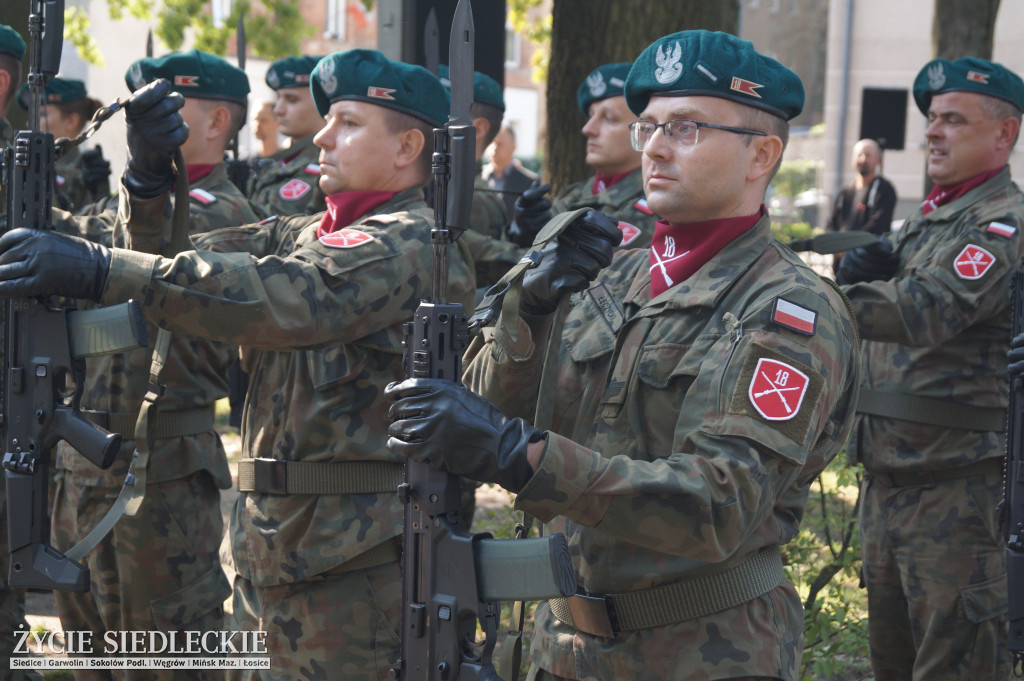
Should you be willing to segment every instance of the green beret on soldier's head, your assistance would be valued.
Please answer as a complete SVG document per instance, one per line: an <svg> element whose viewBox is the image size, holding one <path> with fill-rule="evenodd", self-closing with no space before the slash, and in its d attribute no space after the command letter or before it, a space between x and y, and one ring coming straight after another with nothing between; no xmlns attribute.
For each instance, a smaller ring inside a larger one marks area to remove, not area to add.
<svg viewBox="0 0 1024 681"><path fill-rule="evenodd" d="M88 97L84 82L80 80L55 77L44 87L43 104L57 104L77 101ZM18 89L16 99L21 108L27 110L28 104L29 84L25 83Z"/></svg>
<svg viewBox="0 0 1024 681"><path fill-rule="evenodd" d="M608 64L600 66L590 73L577 91L577 101L580 109L585 116L589 116L589 107L593 102L617 96L622 96L624 92L625 82L631 66L632 62L621 62L623 63Z"/></svg>
<svg viewBox="0 0 1024 681"><path fill-rule="evenodd" d="M276 91L282 89L301 87L309 87L311 73L323 56L290 56L274 61L270 66L266 74L265 81L270 88Z"/></svg>
<svg viewBox="0 0 1024 681"><path fill-rule="evenodd" d="M927 63L918 74L913 85L913 93L916 104L921 112L927 116L932 96L946 92L959 91L972 92L996 97L1012 103L1024 111L1024 83L1018 75L998 63L974 57L964 57L954 61L938 58Z"/></svg>
<svg viewBox="0 0 1024 681"><path fill-rule="evenodd" d="M6 54L14 56L18 60L23 59L26 49L26 44L24 40L18 32L9 26L0 24L0 54Z"/></svg>
<svg viewBox="0 0 1024 681"><path fill-rule="evenodd" d="M798 75L777 61L757 52L751 43L726 33L701 30L690 30L672 34L659 39L646 48L634 62L626 79L625 94L627 105L637 116L645 109L651 96L716 96L764 110L787 121L800 114L804 104L804 88Z"/></svg>
<svg viewBox="0 0 1024 681"><path fill-rule="evenodd" d="M473 102L494 106L504 111L506 108L501 87L496 80L485 74L475 71L473 84L474 90ZM450 77L450 71L448 65L441 64L438 68L438 76L443 86L450 91L451 86Z"/></svg>
<svg viewBox="0 0 1024 681"><path fill-rule="evenodd" d="M133 92L162 77L170 82L173 90L187 97L233 101L245 104L250 90L246 73L219 56L199 50L193 50L183 53L172 53L159 58L143 58L134 62L124 76L129 89Z"/></svg>
<svg viewBox="0 0 1024 681"><path fill-rule="evenodd" d="M406 113L440 128L447 120L450 107L450 96L438 78L424 67L411 65L389 59L377 50L353 49L324 56L313 71L310 85L314 101L320 114L325 116L334 102L345 100L363 101Z"/></svg>

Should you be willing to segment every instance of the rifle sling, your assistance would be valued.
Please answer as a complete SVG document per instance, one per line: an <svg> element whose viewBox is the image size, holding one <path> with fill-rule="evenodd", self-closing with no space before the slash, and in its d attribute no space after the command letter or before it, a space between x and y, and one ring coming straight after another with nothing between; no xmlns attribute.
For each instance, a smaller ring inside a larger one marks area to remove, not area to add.
<svg viewBox="0 0 1024 681"><path fill-rule="evenodd" d="M238 491L280 495L297 494L336 494L395 493L404 478L404 464L381 461L321 462L286 461L265 458L249 458L238 461Z"/></svg>
<svg viewBox="0 0 1024 681"><path fill-rule="evenodd" d="M163 412L159 411L150 416L149 435L155 439L193 435L214 430L214 414L211 406L195 409ZM82 416L108 431L122 434L124 440L133 440L138 414L124 413L112 413L82 409Z"/></svg>
<svg viewBox="0 0 1024 681"><path fill-rule="evenodd" d="M619 632L652 628L695 619L735 607L765 594L779 586L786 579L778 546L770 546L748 556L736 566L724 571L633 592L604 595L583 594L548 600L552 613L562 622L580 631L611 639Z"/></svg>
<svg viewBox="0 0 1024 681"><path fill-rule="evenodd" d="M857 408L858 413L884 417L941 427L969 430L1000 432L1004 430L1006 425L1006 409L982 407L902 393L876 390L861 387Z"/></svg>

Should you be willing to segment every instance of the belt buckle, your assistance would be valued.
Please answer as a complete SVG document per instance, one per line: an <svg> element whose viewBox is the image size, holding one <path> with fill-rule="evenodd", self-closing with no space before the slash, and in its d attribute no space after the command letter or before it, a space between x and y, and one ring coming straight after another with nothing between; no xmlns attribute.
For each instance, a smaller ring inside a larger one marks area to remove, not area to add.
<svg viewBox="0 0 1024 681"><path fill-rule="evenodd" d="M282 495L287 495L287 469L286 462L267 458L254 458L253 463L253 480L254 492Z"/></svg>
<svg viewBox="0 0 1024 681"><path fill-rule="evenodd" d="M606 638L614 638L617 628L611 603L607 596L577 594L566 598L575 629Z"/></svg>

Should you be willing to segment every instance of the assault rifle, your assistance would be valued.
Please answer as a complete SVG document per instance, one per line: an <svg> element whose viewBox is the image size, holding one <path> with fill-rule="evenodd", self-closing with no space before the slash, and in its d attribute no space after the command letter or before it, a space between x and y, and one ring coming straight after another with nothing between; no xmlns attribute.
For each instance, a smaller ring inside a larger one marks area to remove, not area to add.
<svg viewBox="0 0 1024 681"><path fill-rule="evenodd" d="M102 430L83 417L79 407L87 357L118 352L147 344L144 320L138 303L86 311L72 311L44 299L9 299L3 305L3 356L0 425L3 435L3 459L8 509L8 537L11 556L10 586L83 591L89 589L89 571L77 561L49 546L50 528L48 513L48 471L52 448L63 439L102 469L110 467L119 449L122 437ZM38 131L43 87L58 72L63 35L64 0L32 0L30 18L29 129L17 132L13 146L3 151L3 177L7 195L6 209L8 228L52 229L52 209L56 152L53 134Z"/></svg>
<svg viewBox="0 0 1024 681"><path fill-rule="evenodd" d="M405 506L403 561L402 655L391 675L403 681L477 679L501 681L492 663L502 600L535 600L573 594L576 588L568 546L563 534L538 539L494 540L489 533L470 534L460 513L461 499L459 478L419 462L408 461L399 494ZM435 129L433 158L435 226L431 231L433 255L432 302L421 301L412 322L406 324L405 359L407 376L460 381L462 356L469 339L467 318L461 305L445 302L448 246L468 227L475 165L475 131L469 111L473 96L473 21L469 0L458 0L450 40L451 112L446 128ZM478 621L485 638L476 641Z"/></svg>

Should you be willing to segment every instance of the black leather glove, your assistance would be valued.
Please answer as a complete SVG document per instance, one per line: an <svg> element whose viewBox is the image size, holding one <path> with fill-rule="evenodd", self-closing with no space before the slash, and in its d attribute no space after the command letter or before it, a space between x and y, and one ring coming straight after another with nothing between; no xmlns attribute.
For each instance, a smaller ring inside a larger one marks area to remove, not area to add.
<svg viewBox="0 0 1024 681"><path fill-rule="evenodd" d="M599 271L610 264L616 246L621 242L622 233L616 220L599 211L591 210L576 220L555 239L548 243L541 252L542 258L538 266L527 271L524 277L521 302L521 309L530 314L543 315L553 312L563 296L584 289L597 275Z"/></svg>
<svg viewBox="0 0 1024 681"><path fill-rule="evenodd" d="M880 280L884 281L892 278L899 268L899 257L893 253L891 242L883 239L874 244L848 251L843 255L836 273L836 281L841 285L849 285L855 283Z"/></svg>
<svg viewBox="0 0 1024 681"><path fill-rule="evenodd" d="M41 295L54 295L99 301L103 292L111 260L111 252L104 246L76 237L59 234L51 230L17 228L0 236L0 297L29 297Z"/></svg>
<svg viewBox="0 0 1024 681"><path fill-rule="evenodd" d="M124 183L131 193L142 198L152 198L170 189L174 182L172 159L175 152L188 138L188 128L179 111L185 102L181 93L171 92L171 83L164 79L158 79L135 92L131 99L125 104L128 160L124 176Z"/></svg>
<svg viewBox="0 0 1024 681"><path fill-rule="evenodd" d="M1011 378L1017 377L1024 372L1024 332L1014 337L1011 341L1011 348L1007 354L1008 363L1008 370Z"/></svg>
<svg viewBox="0 0 1024 681"><path fill-rule="evenodd" d="M393 423L389 426L387 446L390 451L440 470L481 482L495 483L512 492L519 492L532 476L534 471L527 458L527 445L545 437L543 432L519 418L508 419L491 403L460 384L442 379L409 379L399 383L392 383L386 387L385 394L394 401L388 414Z"/></svg>
<svg viewBox="0 0 1024 681"><path fill-rule="evenodd" d="M551 209L552 203L545 195L551 189L549 184L539 185L535 183L518 197L514 205L513 219L508 228L508 236L509 240L524 248L530 246L537 234L552 217Z"/></svg>
<svg viewBox="0 0 1024 681"><path fill-rule="evenodd" d="M109 177L111 173L111 164L103 156L101 147L98 145L92 149L81 153L81 168L82 178L88 192L94 197L101 197L110 193Z"/></svg>

